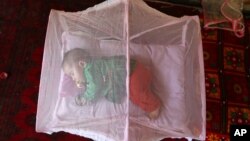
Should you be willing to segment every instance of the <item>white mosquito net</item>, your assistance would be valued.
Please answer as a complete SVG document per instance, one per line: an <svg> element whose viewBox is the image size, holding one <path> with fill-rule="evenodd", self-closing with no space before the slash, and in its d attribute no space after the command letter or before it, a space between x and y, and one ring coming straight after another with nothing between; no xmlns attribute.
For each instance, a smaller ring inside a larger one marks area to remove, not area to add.
<svg viewBox="0 0 250 141"><path fill-rule="evenodd" d="M183 138L205 140L205 124L206 120L204 74L203 57L200 30L199 18L195 16L186 16L179 18L166 15L148 6L141 0L108 0L84 11L76 12L67 12L52 10L50 14L46 35L39 94L36 125L36 132L50 133L62 131L86 137L100 141L154 141L166 138Z"/></svg>

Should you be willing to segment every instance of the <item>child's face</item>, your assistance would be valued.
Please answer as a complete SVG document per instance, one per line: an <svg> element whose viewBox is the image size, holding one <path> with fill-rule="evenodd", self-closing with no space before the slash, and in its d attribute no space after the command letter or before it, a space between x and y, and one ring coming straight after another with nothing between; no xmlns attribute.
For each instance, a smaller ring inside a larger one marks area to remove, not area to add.
<svg viewBox="0 0 250 141"><path fill-rule="evenodd" d="M83 73L84 64L85 65L83 61L78 61L80 62L77 62L73 64L72 65L72 66L67 65L64 67L64 71L67 75L71 76L71 77L76 84L78 88L82 88L84 85L85 81Z"/></svg>

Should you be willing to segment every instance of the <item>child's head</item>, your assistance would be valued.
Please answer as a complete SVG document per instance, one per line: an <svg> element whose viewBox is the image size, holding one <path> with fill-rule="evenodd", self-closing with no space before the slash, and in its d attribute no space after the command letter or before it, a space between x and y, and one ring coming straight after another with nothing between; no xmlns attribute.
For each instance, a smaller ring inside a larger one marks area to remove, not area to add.
<svg viewBox="0 0 250 141"><path fill-rule="evenodd" d="M82 88L84 86L84 82L83 69L84 68L87 54L83 49L77 48L75 49L73 49L65 53L63 59L62 66L64 73L70 76L75 82L77 86L77 87Z"/></svg>

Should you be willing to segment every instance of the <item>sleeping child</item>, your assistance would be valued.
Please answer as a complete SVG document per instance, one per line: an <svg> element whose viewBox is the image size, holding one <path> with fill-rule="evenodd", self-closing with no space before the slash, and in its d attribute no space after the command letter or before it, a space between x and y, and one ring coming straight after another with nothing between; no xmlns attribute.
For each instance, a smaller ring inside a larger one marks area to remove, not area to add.
<svg viewBox="0 0 250 141"><path fill-rule="evenodd" d="M121 103L126 95L126 60L125 56L113 56L109 57L99 56L93 56L89 55L87 51L83 49L77 48L66 52L63 59L62 66L64 73L70 76L76 84L78 88L85 88L83 93L79 94L76 100L79 105L83 105L87 101L92 101L96 100L101 97L105 97L109 101L115 103ZM142 109L151 119L156 119L159 115L161 106L161 102L158 96L152 92L152 73L144 65L137 61L131 58L130 63L130 81L129 85L130 91L129 99L136 105Z"/></svg>

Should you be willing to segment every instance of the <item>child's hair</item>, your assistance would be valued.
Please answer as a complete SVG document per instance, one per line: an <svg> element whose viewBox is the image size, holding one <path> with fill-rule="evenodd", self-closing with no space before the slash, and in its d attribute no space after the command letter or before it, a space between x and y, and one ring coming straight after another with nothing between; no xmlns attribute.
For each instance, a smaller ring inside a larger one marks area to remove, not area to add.
<svg viewBox="0 0 250 141"><path fill-rule="evenodd" d="M70 68L74 66L72 65L79 61L82 60L86 60L87 58L87 53L84 49L76 48L71 50L70 50L65 53L63 57L62 66L63 69L68 68Z"/></svg>

